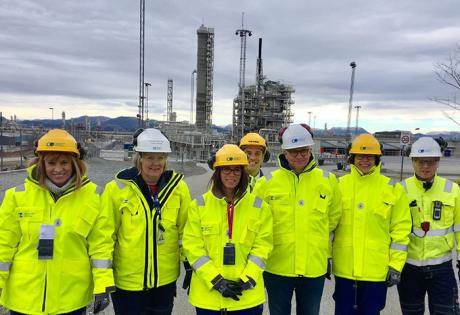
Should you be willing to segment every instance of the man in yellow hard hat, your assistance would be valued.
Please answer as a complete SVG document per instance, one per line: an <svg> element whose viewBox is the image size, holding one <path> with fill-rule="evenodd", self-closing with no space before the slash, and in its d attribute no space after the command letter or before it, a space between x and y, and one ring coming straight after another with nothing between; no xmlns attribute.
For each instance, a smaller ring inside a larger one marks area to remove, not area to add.
<svg viewBox="0 0 460 315"><path fill-rule="evenodd" d="M380 173L380 158L382 153L380 144L376 138L369 134L361 134L354 139L349 149L351 173L340 178L339 185L342 198L342 215L334 235L332 258L333 270L335 277L335 291L333 295L335 302L335 314L345 315L364 314L369 315L378 314L385 307L387 288L398 283L400 279L400 274L407 256L407 249L412 225L406 196L401 185Z"/></svg>
<svg viewBox="0 0 460 315"><path fill-rule="evenodd" d="M250 181L249 185L251 190L254 188L256 181L263 177L264 175L261 169L262 163L268 161L270 156L266 143L265 139L257 133L251 132L242 137L239 143L239 147L246 153L249 163L246 169L250 177Z"/></svg>

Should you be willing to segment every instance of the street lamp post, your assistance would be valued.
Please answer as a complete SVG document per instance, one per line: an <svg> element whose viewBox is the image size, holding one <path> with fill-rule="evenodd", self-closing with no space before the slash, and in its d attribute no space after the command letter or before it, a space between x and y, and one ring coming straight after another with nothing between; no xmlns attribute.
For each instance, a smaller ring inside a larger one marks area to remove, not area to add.
<svg viewBox="0 0 460 315"><path fill-rule="evenodd" d="M309 116L309 120L308 125L311 126L311 116L312 112L310 111L308 112Z"/></svg>
<svg viewBox="0 0 460 315"><path fill-rule="evenodd" d="M349 107L347 125L347 131L348 143L351 143L351 139L352 139L350 124L351 122L352 102L353 102L354 82L355 74L356 62L351 62L350 65L351 69L352 67L351 82L350 88Z"/></svg>
<svg viewBox="0 0 460 315"><path fill-rule="evenodd" d="M54 108L52 107L48 108L51 110L52 115L52 119L54 122Z"/></svg>
<svg viewBox="0 0 460 315"><path fill-rule="evenodd" d="M358 105L353 107L356 109L356 121L355 132L355 136L357 135L358 131L359 114L359 111L362 106Z"/></svg>

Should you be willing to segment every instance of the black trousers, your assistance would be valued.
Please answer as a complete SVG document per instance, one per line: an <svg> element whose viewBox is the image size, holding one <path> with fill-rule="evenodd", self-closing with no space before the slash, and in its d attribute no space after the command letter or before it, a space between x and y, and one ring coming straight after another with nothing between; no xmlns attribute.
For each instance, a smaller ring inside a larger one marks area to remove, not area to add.
<svg viewBox="0 0 460 315"><path fill-rule="evenodd" d="M401 281L398 287L399 296L402 313L406 315L423 315L425 312L425 295L428 294L428 302L430 314L446 314L455 315L459 314L458 295L457 285L451 260L437 265L425 266L420 267L411 265L406 263L401 274Z"/></svg>
<svg viewBox="0 0 460 315"><path fill-rule="evenodd" d="M115 292L111 294L112 301L116 315L171 315L173 307L174 298L176 294L176 282L171 282L173 283L143 291L128 291L117 288Z"/></svg>

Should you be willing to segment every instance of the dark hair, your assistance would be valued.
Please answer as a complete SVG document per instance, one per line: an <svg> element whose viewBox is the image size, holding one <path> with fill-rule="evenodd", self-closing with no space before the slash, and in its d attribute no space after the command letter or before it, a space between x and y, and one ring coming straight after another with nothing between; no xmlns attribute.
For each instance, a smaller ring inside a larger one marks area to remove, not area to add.
<svg viewBox="0 0 460 315"><path fill-rule="evenodd" d="M240 180L238 184L235 188L233 192L233 200L236 200L242 197L246 191L249 184L249 176L244 166L240 166L242 171ZM223 184L221 178L222 167L216 167L216 168L209 182L208 187L210 187L214 193L223 194Z"/></svg>

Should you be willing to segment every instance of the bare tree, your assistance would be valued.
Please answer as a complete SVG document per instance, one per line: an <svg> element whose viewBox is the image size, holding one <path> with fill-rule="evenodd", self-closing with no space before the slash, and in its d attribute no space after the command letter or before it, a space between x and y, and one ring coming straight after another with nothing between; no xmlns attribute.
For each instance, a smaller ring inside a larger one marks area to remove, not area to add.
<svg viewBox="0 0 460 315"><path fill-rule="evenodd" d="M457 90L460 90L460 46L457 47L450 55L445 62L439 62L435 64L434 69L435 74L438 80L442 83L452 87ZM455 110L460 111L460 105L455 96L452 98L442 98L434 97L429 99L447 106ZM460 126L460 123L453 118L450 114L445 111L442 111L445 116L456 124Z"/></svg>

